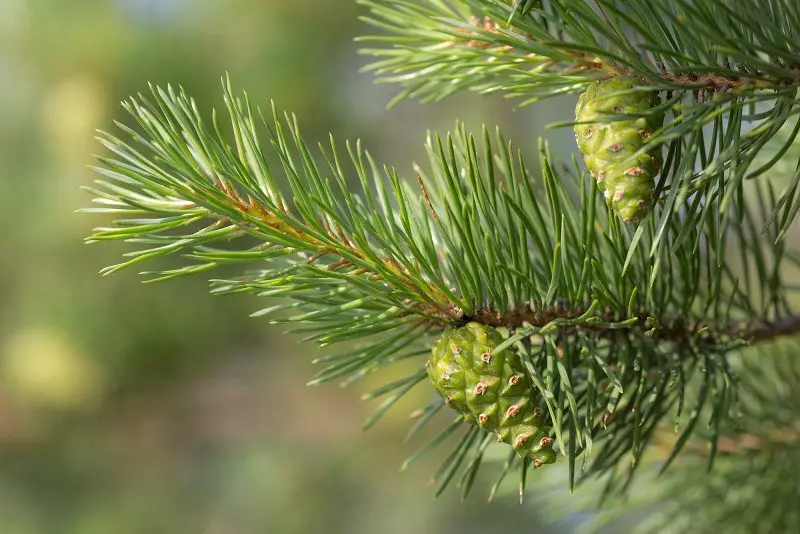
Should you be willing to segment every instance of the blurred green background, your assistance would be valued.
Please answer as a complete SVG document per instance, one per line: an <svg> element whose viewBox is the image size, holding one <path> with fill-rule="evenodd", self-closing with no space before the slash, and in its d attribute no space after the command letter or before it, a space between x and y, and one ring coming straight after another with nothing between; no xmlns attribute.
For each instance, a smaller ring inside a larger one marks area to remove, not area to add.
<svg viewBox="0 0 800 534"><path fill-rule="evenodd" d="M473 533L538 531L534 506L519 507L512 496L487 506L484 482L464 506L454 490L435 502L427 481L445 450L403 473L397 472L403 458L423 442L402 445L408 413L431 393L423 388L372 431L362 434L361 423L372 408L358 399L371 386L305 388L315 369L309 362L319 351L247 315L264 304L251 297L210 297L205 278L184 279L161 286L142 285L134 270L103 279L96 272L128 249L125 245L84 246L80 240L102 219L73 213L91 199L78 188L91 183L92 154L101 152L93 131L112 128L112 120L127 120L118 102L147 87L146 82L182 84L205 110L221 104L220 78L227 70L238 89L247 91L255 102L294 111L311 141L333 132L341 139L360 137L378 159L394 164L408 176L413 159L421 159L426 129L448 129L458 117L471 124L500 124L532 152L535 125L569 116L574 100L518 112L506 101L465 94L438 105L408 103L388 112L384 106L397 88L377 85L358 69L368 61L358 53L352 38L369 30L357 20L361 9L349 0L0 0L0 223L4 229L0 257L0 532L4 534L198 533L209 534L294 533ZM563 130L550 136L566 144L571 134Z"/></svg>

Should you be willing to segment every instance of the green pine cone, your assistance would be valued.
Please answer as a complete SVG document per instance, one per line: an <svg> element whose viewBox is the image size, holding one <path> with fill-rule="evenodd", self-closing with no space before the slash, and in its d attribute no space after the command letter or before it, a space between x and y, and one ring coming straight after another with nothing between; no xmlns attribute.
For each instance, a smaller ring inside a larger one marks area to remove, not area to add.
<svg viewBox="0 0 800 534"><path fill-rule="evenodd" d="M652 114L645 117L617 121L574 125L578 148L584 156L586 165L605 197L608 205L627 223L638 222L647 215L654 201L652 195L655 188L655 177L660 169L661 151L658 147L634 157L635 153L645 146L650 135L663 124L663 114ZM635 78L619 76L611 79L592 83L580 97L576 110L576 122L586 123L618 114L640 114L659 104L661 100L655 91L640 91L615 94L641 85Z"/></svg>
<svg viewBox="0 0 800 534"><path fill-rule="evenodd" d="M434 386L450 407L462 414L467 422L477 424L484 430L496 433L499 441L510 444L519 455L530 458L534 467L555 462L556 456L552 448L553 441L549 436L551 427L544 424L545 419L540 409L536 407L536 391L520 360L512 351L494 352L493 348L504 340L496 329L481 324L472 322L461 328L446 331L433 347L431 359L427 363L428 374Z"/></svg>

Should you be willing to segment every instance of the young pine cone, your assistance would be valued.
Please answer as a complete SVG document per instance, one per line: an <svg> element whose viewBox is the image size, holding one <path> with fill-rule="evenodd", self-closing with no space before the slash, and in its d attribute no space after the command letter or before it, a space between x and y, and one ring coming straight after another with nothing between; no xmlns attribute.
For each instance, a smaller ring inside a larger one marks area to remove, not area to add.
<svg viewBox="0 0 800 534"><path fill-rule="evenodd" d="M660 103L660 99L655 91L628 91L641 85L635 78L619 76L614 78L592 83L580 97L576 110L575 132L578 146L585 159L586 166L604 194L607 204L627 223L638 222L647 215L654 201L655 177L660 170L661 149L656 147L633 157L641 148L646 146L650 137L663 123L663 115L659 113L649 114L645 117L631 118L609 122L591 122L616 115L641 114Z"/></svg>
<svg viewBox="0 0 800 534"><path fill-rule="evenodd" d="M501 334L494 328L472 322L461 328L446 331L434 346L427 368L430 379L439 394L445 399L448 406L463 415L465 421L477 425L485 431L496 433L499 441L510 444L519 455L530 458L534 467L555 462L556 456L552 448L553 441L549 436L551 427L546 425L542 411L536 406L538 394L517 355L511 350L497 352L493 349L503 341Z"/></svg>

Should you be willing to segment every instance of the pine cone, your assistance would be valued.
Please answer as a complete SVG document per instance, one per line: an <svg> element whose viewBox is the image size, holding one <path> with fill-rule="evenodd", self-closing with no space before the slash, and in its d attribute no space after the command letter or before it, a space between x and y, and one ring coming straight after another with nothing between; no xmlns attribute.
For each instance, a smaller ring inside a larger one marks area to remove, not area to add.
<svg viewBox="0 0 800 534"><path fill-rule="evenodd" d="M648 139L663 123L663 114L652 114L645 117L608 122L575 125L575 131L579 149L584 156L586 165L605 197L608 205L627 223L638 222L647 215L653 204L652 194L655 187L655 177L660 169L661 149L657 148L633 157L646 144ZM612 79L592 83L580 97L576 110L576 121L584 123L621 114L640 114L659 104L660 99L655 91L640 91L615 94L641 85L635 78L619 76Z"/></svg>
<svg viewBox="0 0 800 534"><path fill-rule="evenodd" d="M472 322L461 328L446 331L434 346L431 359L427 363L428 374L434 386L450 407L463 415L465 420L498 435L498 440L510 444L521 456L530 458L534 467L552 463L556 458L549 435L551 428L545 425L542 412L536 405L537 393L519 358L510 349L497 353L492 349L504 340L495 328Z"/></svg>

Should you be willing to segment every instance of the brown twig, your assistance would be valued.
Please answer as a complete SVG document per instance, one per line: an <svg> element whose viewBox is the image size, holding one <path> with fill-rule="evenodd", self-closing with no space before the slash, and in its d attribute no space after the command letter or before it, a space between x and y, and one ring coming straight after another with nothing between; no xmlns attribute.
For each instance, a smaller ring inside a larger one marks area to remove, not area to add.
<svg viewBox="0 0 800 534"><path fill-rule="evenodd" d="M678 342L689 339L697 339L709 343L728 343L734 340L739 340L751 343L769 341L782 337L800 335L800 316L789 316L770 322L763 322L755 325L746 323L734 324L723 330L699 323L690 323L680 318L657 325L651 324L647 313L638 314L638 320L626 328L630 330L637 330L648 333L654 340L673 341ZM503 326L509 328L517 328L527 325L543 327L559 319L575 320L586 313L585 309L571 310L557 304L554 308L545 310L532 310L529 305L502 313L492 308L486 307L479 309L472 315L463 317L462 322L474 321L492 326ZM567 331L583 330L606 334L620 330L616 326L612 329L592 321L587 321L580 325L563 326L562 330ZM607 322L613 322L612 309L592 316Z"/></svg>
<svg viewBox="0 0 800 534"><path fill-rule="evenodd" d="M654 84L668 82L696 90L711 92L725 91L738 88L767 88L794 83L798 80L769 78L742 72L728 76L715 74L684 72L669 72L662 69L657 76L643 79L645 83ZM607 61L603 61L580 50L570 50L566 47L565 52L575 59L575 71L596 70L612 76L624 75L629 77L633 74L630 69ZM483 50L490 48L493 44L484 37L475 34L466 29L459 29L458 32L466 35L464 39L453 41L452 43ZM473 17L469 21L477 29L490 34L500 34L501 25L487 17L480 19ZM504 44L498 46L498 51L514 53L519 56L527 55L520 52L512 45ZM605 13L601 5L595 0L602 16L617 35L621 38ZM524 38L533 40L532 36L523 33ZM558 61L552 61L551 65L557 65ZM800 69L795 69L799 74Z"/></svg>
<svg viewBox="0 0 800 534"><path fill-rule="evenodd" d="M800 333L800 316L793 315L782 318L770 323L763 324L749 330L749 336L755 341L761 341L770 340L779 337L793 335Z"/></svg>
<svg viewBox="0 0 800 534"><path fill-rule="evenodd" d="M790 80L767 80L760 77L742 73L730 76L725 76L716 74L678 73L671 73L662 69L659 73L657 78L649 78L644 81L651 83L660 83L665 81L695 89L702 89L709 92L725 91L733 89L746 87L765 88L790 82ZM591 57L582 51L567 51L569 55L575 58L580 70L594 70L603 72L612 76L632 76L633 72L629 68L616 65L610 62L604 62L595 57Z"/></svg>

